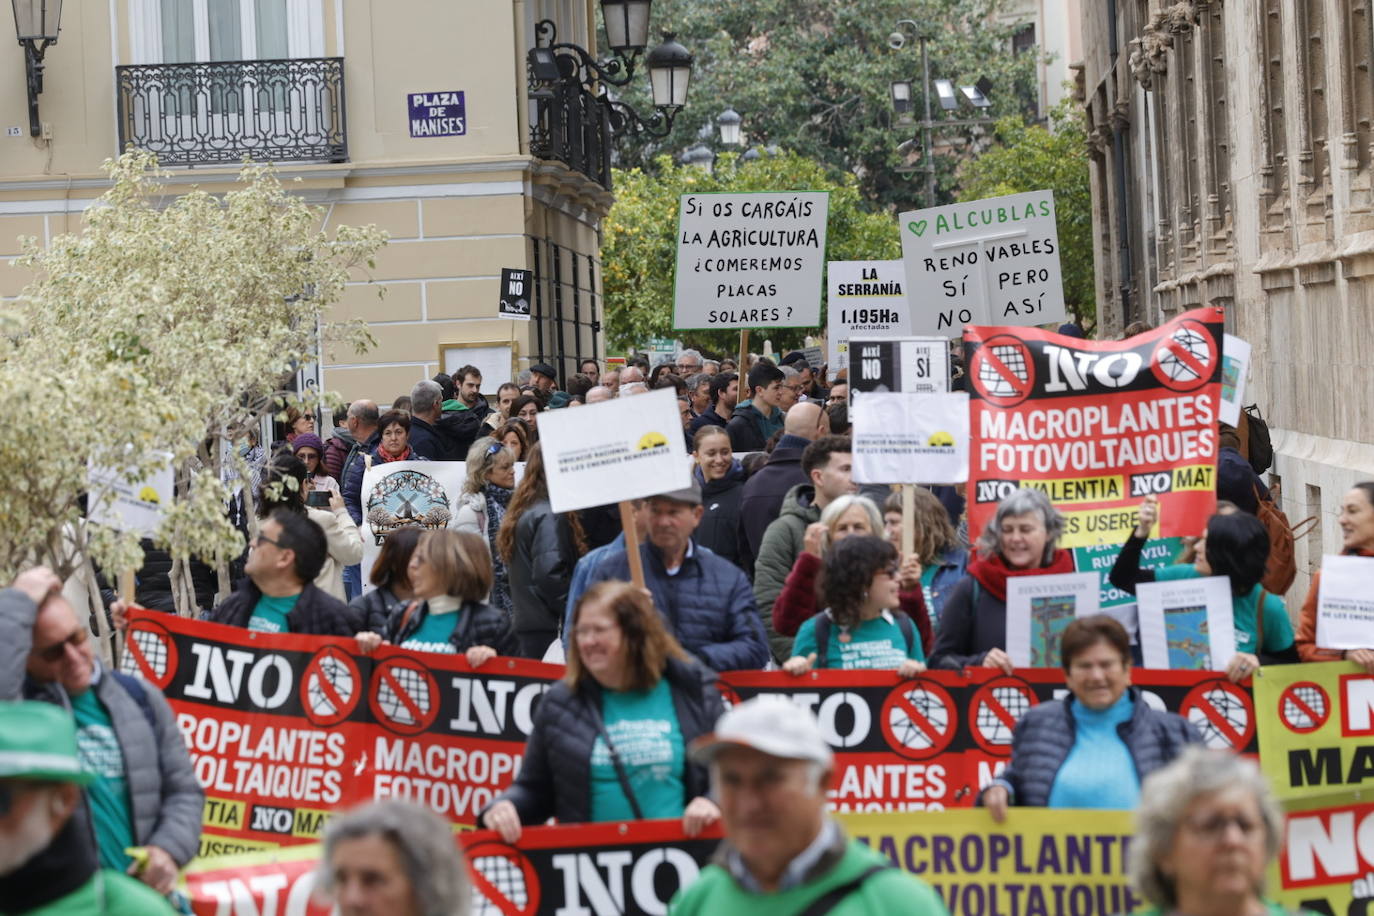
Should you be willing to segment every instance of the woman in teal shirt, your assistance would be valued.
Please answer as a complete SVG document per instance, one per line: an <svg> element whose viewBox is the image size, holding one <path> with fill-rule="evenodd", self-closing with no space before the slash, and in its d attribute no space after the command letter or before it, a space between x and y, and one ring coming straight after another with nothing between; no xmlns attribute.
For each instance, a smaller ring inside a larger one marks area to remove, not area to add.
<svg viewBox="0 0 1374 916"><path fill-rule="evenodd" d="M913 621L900 609L898 552L889 542L873 535L854 535L834 544L827 554L819 588L826 610L806 620L798 630L791 657L782 665L789 673L800 676L814 667L848 669L895 669L901 678L910 678L926 669L923 649Z"/></svg>
<svg viewBox="0 0 1374 916"><path fill-rule="evenodd" d="M580 598L572 618L566 677L541 698L519 772L512 786L481 813L479 824L498 831L507 843L517 842L523 825L543 824L551 815L561 823L667 818L681 819L685 833L693 837L719 817L719 808L709 799L706 768L687 759L685 748L693 740L711 731L724 708L714 674L689 657L668 631L648 594L628 583L611 581L596 584Z"/></svg>
<svg viewBox="0 0 1374 916"><path fill-rule="evenodd" d="M1225 670L1230 680L1238 682L1249 676L1263 663L1282 664L1299 662L1292 626L1281 598L1264 590L1260 584L1269 555L1269 536L1263 524L1255 516L1240 511L1211 516L1203 537L1195 544L1196 561L1191 565L1172 565L1156 569L1140 568L1141 552L1158 517L1158 501L1150 496L1141 505L1137 527L1120 552L1109 577L1112 585L1133 595L1139 583L1226 575L1230 580L1233 599L1233 616L1237 651Z"/></svg>

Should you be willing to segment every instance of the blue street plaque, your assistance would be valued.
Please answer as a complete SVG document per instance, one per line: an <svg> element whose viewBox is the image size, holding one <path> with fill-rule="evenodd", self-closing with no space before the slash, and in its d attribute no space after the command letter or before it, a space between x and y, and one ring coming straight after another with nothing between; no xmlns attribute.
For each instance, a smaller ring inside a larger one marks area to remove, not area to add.
<svg viewBox="0 0 1374 916"><path fill-rule="evenodd" d="M411 92L408 97L410 137L427 137L461 136L467 133L467 122L465 108L465 93L461 91Z"/></svg>

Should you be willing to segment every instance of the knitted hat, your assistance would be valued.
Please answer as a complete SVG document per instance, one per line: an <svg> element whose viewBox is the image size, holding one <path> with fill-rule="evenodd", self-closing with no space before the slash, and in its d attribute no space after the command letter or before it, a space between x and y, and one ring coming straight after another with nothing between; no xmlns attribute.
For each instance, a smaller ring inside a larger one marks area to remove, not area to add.
<svg viewBox="0 0 1374 916"><path fill-rule="evenodd" d="M311 433L296 435L292 442L292 451L294 455L304 448L314 448L322 457L324 450L324 444L318 435Z"/></svg>
<svg viewBox="0 0 1374 916"><path fill-rule="evenodd" d="M0 702L0 779L22 779L70 782L85 785L92 781L94 774L82 770L78 755L75 724L72 715L52 704L34 701Z"/></svg>

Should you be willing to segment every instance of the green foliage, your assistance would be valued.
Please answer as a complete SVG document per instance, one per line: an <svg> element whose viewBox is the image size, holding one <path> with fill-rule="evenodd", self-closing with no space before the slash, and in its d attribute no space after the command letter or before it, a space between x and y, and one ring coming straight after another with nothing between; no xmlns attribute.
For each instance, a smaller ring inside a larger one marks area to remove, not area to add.
<svg viewBox="0 0 1374 916"><path fill-rule="evenodd" d="M679 197L687 193L809 190L830 192L825 260L890 259L901 257L898 228L889 216L869 212L862 203L855 179L834 180L822 165L796 154L769 155L748 163L733 154L721 154L713 174L697 166L678 166L665 156L656 160L654 174L636 168L615 173L616 201L605 224L602 250L606 331L611 351L626 350L656 336L682 339L688 346L716 353L730 354L738 349L737 331L673 331L672 325ZM808 329L758 329L755 344L771 338L776 349L799 347Z"/></svg>
<svg viewBox="0 0 1374 916"><path fill-rule="evenodd" d="M1011 54L1013 26L997 23L1009 4L1002 0L654 0L654 29L673 29L695 58L688 103L668 137L661 141L631 138L622 144L623 161L657 172L660 153L678 154L699 141L700 130L717 146L715 117L729 105L741 113L746 139L757 146L775 145L826 165L833 173L854 175L863 198L895 211L925 206L923 175L904 177L895 170L907 162L896 151L898 144L919 134L915 128L895 128L889 86L895 80L911 80L918 119L922 112L922 65L919 44L908 31L903 49L890 49L888 39L900 20L909 18L929 30L931 75L969 86L985 75L992 81L992 116L1025 115L1037 97L1036 56ZM935 158L939 203L952 203L956 167L968 148L955 146ZM646 79L637 78L621 94L643 114L653 112ZM980 128L949 127L938 131L937 139L967 138ZM931 112L937 120L944 116L934 99ZM967 107L953 116L971 117Z"/></svg>
<svg viewBox="0 0 1374 916"><path fill-rule="evenodd" d="M1081 110L1068 98L1052 112L1053 131L1037 126L1028 126L1015 117L1001 119L996 128L997 146L966 164L960 176L960 200L970 200L1047 189L1054 192L1066 307L1090 330L1096 323L1096 308L1092 232L1092 206L1086 137Z"/></svg>

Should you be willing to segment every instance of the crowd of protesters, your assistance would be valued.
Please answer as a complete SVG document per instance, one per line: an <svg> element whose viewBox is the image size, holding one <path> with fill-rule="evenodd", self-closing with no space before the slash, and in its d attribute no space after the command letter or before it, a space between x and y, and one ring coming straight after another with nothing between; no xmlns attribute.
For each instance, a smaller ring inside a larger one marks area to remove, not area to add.
<svg viewBox="0 0 1374 916"><path fill-rule="evenodd" d="M1041 490L1020 489L1003 499L985 531L969 532L959 488L916 489L912 553L903 554L903 505L895 487L859 487L852 478L848 386L795 353L739 368L688 349L654 367L642 359L613 368L585 359L561 387L556 369L540 362L511 381L492 386L475 367L421 381L386 409L362 398L340 410L326 439L308 415L289 414L282 443L247 447L256 512L240 579L227 599L200 608L203 619L260 632L353 637L365 653L385 643L419 652L462 654L475 669L502 655L566 662L567 677L542 698L516 781L480 814L509 843L530 825L676 817L690 837L720 820L729 836L710 868L674 903L674 913L737 913L767 895L778 912L800 912L817 899L850 901L844 912L882 913L900 896L908 913L943 913L934 894L846 837L824 808L833 759L811 716L796 706L755 700L724 713L715 673L732 670L886 669L905 679L931 669L1014 668L1005 637L1009 579L1074 571L1072 556L1058 545L1065 520ZM27 912L84 894L125 900L123 911L155 913L182 904L173 888L178 871L196 853L204 798L166 701L154 687L107 668L52 572L29 569L0 594L0 700L0 775L0 912ZM1140 641L1116 620L1103 614L1073 622L1060 645L1069 696L1031 709L1016 728L1011 763L979 796L999 821L1014 807L1141 808L1143 843L1134 848L1136 876L1150 901L1167 912L1212 893L1207 873L1175 865L1194 808L1209 813L1199 829L1257 844L1251 871L1270 860L1271 803L1249 765L1197 751L1198 733L1185 719L1152 709L1130 683ZM675 389L694 468L691 485L632 502L645 589L628 586L632 563L617 506L556 514L550 505L538 417L661 388ZM1242 506L1224 500L1181 565L1142 569L1141 552L1158 512L1147 498L1109 577L1125 593L1150 581L1221 575L1230 580L1238 651L1225 673L1240 682L1263 664L1348 658L1374 674L1374 647L1337 653L1315 644L1316 577L1295 633L1280 597L1262 586L1271 542L1253 511L1265 494ZM382 803L330 823L320 881L342 909L360 912L460 912L467 889L435 817ZM465 461L466 481L449 530L396 529L369 568L362 568L363 479L371 466L403 461ZM1374 557L1374 483L1360 483L1344 496L1340 517L1345 553ZM51 793L42 824L11 825L12 807L40 790ZM7 754L48 757L47 768L7 768ZM115 600L111 618L122 628L129 608ZM137 604L161 607L140 590Z"/></svg>

